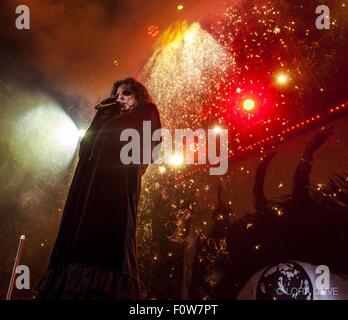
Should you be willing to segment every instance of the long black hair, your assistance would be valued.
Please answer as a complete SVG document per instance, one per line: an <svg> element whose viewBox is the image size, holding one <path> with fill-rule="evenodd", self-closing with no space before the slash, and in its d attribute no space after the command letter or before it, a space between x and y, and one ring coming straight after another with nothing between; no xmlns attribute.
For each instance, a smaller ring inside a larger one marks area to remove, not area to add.
<svg viewBox="0 0 348 320"><path fill-rule="evenodd" d="M111 96L115 96L119 87L123 85L134 93L139 104L144 104L151 103L152 99L150 95L144 85L143 85L139 82L133 78L127 78L123 80L116 81L113 85L111 93Z"/></svg>

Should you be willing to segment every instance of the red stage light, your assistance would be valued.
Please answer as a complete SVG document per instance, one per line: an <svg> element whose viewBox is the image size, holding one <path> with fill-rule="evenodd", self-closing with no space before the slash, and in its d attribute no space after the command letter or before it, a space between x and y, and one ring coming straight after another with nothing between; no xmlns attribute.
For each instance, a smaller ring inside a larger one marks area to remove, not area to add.
<svg viewBox="0 0 348 320"><path fill-rule="evenodd" d="M255 101L251 99L247 99L243 101L243 109L247 111L252 111L255 107Z"/></svg>

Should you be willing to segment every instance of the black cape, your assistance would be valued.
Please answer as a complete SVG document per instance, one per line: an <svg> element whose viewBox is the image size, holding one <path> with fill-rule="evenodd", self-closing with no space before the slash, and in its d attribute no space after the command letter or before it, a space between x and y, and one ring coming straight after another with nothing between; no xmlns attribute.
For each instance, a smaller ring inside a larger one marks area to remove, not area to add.
<svg viewBox="0 0 348 320"><path fill-rule="evenodd" d="M159 115L156 105L150 103L138 106L128 112L122 113L118 107L112 109L98 110L90 126L80 144L79 159L66 202L57 238L50 259L48 271L35 288L39 291L39 298L76 299L88 299L97 297L114 299L131 298L139 298L139 279L136 254L136 219L141 187L141 178L146 169L147 164L123 164L120 160L120 149L129 142L120 141L120 134L123 129L134 128L140 133L140 140L142 145L143 120L151 121L152 132L161 127ZM160 142L151 142L152 149Z"/></svg>

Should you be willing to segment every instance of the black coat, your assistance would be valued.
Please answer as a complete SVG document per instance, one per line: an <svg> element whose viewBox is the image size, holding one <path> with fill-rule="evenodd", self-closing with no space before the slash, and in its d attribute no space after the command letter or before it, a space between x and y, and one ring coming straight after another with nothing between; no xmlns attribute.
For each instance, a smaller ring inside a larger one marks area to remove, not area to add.
<svg viewBox="0 0 348 320"><path fill-rule="evenodd" d="M129 286L128 280L134 282L138 288L138 271L136 253L136 219L141 187L141 177L148 165L124 165L120 160L120 150L127 142L120 141L120 134L123 129L132 128L137 129L142 140L143 120L151 120L152 131L161 127L158 111L154 104L136 106L133 110L123 113L117 108L98 111L80 144L79 161L70 188L64 210L57 239L51 255L48 271L36 287L43 296L44 292L69 299L69 295L87 295L92 289L102 296L118 298L122 286ZM157 144L152 141L152 148Z"/></svg>

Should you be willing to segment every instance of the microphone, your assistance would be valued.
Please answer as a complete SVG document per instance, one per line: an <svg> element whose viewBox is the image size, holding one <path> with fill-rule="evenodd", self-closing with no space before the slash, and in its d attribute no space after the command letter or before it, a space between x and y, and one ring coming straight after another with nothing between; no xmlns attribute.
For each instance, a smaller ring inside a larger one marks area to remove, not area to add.
<svg viewBox="0 0 348 320"><path fill-rule="evenodd" d="M101 102L97 105L95 107L96 110L100 110L113 109L116 107L122 108L122 104L118 101L117 102L117 97L109 97Z"/></svg>

